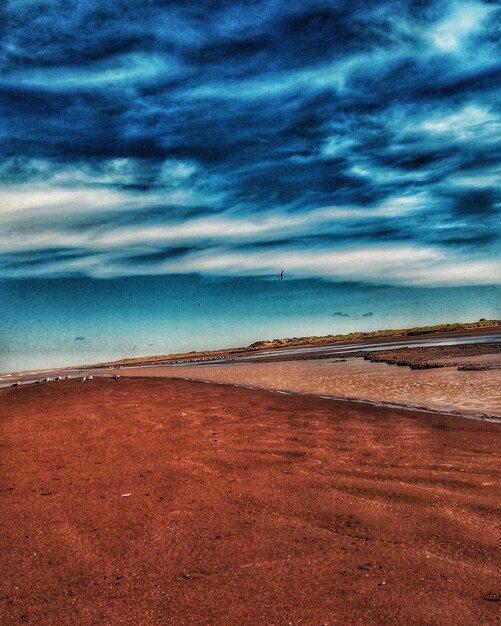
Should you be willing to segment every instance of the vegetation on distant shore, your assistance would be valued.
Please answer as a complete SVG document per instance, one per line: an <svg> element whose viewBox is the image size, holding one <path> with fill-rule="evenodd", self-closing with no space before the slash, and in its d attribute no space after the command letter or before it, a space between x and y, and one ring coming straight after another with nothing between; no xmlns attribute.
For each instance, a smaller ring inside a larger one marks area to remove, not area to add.
<svg viewBox="0 0 501 626"><path fill-rule="evenodd" d="M277 339L266 341L259 341L250 345L248 349L254 350L307 345L314 345L345 341L356 341L365 339L380 338L396 336L414 336L438 332L443 332L456 331L479 328L501 325L501 320L487 320L483 318L476 322L453 323L430 326L416 327L404 329L388 329L364 332L360 331L347 334L342 334L322 336L313 336L309 337Z"/></svg>
<svg viewBox="0 0 501 626"><path fill-rule="evenodd" d="M254 351L285 348L326 345L339 342L356 341L379 338L403 336L409 337L434 333L442 333L488 327L501 326L501 320L488 320L483 318L475 322L461 322L409 328L403 329L388 329L364 332L354 332L346 334L286 338L258 341L246 347L233 348L210 351L196 351L164 355L129 358L100 364L102 366L109 366L143 364L156 364L168 361L209 360L242 355Z"/></svg>

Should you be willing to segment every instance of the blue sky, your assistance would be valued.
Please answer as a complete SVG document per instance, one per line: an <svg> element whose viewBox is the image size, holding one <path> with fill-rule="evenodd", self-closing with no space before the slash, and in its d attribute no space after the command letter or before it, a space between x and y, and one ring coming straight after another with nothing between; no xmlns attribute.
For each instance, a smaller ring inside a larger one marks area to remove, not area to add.
<svg viewBox="0 0 501 626"><path fill-rule="evenodd" d="M1 195L0 276L8 278L83 276L102 278L142 275L202 273L229 276L270 276L285 268L289 277L363 281L404 285L462 285L500 282L500 159L501 10L497 2L456 1L411 2L223 1L215 2L6 0L2 18L0 191Z"/></svg>
<svg viewBox="0 0 501 626"><path fill-rule="evenodd" d="M126 353L130 334L143 328L145 351L151 328L164 319L141 306L125 311L139 280L163 293L158 302L179 303L160 342L164 350L230 345L274 335L334 332L416 322L436 322L497 313L490 285L501 284L500 240L501 208L501 9L498 2L471 0L351 2L304 0L203 1L127 0L5 0L0 9L0 279L1 309L10 331L0 331L0 354L37 354L38 361L65 348L56 341L72 296L82 305L73 311L67 342L80 335L78 321L86 327L85 339L70 345L92 358L110 337L109 355ZM252 299L263 291L259 281L276 280L282 268L288 281L299 281L287 306L260 307L267 313L257 315ZM121 332L104 325L91 341L92 320L116 307L115 318L129 317ZM414 306L424 292L405 296L400 313L394 309L401 289L426 289L426 315ZM203 295L212 326L201 324L192 304ZM390 300L374 295L374 307L367 299L379 285L396 290ZM362 304L351 311L348 284L373 317L363 318ZM77 296L80 292L95 300L91 318ZM209 305L207 283L220 295ZM181 314L183 297L189 301L187 314ZM239 322L228 335L228 320ZM242 279L251 289L239 290ZM333 316L337 309L350 317Z"/></svg>

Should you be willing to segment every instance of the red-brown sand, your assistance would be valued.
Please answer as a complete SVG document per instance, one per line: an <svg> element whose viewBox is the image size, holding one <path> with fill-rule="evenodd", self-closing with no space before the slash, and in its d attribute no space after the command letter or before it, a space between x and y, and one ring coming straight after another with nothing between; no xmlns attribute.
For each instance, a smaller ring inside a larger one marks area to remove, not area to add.
<svg viewBox="0 0 501 626"><path fill-rule="evenodd" d="M1 624L74 625L293 624L500 624L501 613L501 425L415 412L180 380L128 378L119 380L71 381L1 390L2 536L0 615Z"/></svg>

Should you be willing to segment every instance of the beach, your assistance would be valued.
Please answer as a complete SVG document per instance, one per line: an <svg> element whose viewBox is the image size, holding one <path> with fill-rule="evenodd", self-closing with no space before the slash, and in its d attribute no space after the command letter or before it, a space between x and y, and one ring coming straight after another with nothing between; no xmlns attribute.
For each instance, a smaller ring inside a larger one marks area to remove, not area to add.
<svg viewBox="0 0 501 626"><path fill-rule="evenodd" d="M0 211L0 626L501 626L501 141L499 28L501 3L493 0L430 0L426 2L220 1L3 0L2 7Z"/></svg>
<svg viewBox="0 0 501 626"><path fill-rule="evenodd" d="M51 624L384 624L498 624L501 613L501 424L419 411L227 385L153 377L136 376L72 381L0 389L3 493L1 623ZM491 372L463 372L483 376Z"/></svg>
<svg viewBox="0 0 501 626"><path fill-rule="evenodd" d="M418 370L381 363L368 362L361 358L350 358L345 360L331 359L272 362L244 363L229 365L189 365L181 367L155 367L127 368L120 371L120 376L178 377L220 383L241 385L293 394L303 393L382 405L394 405L410 409L419 408L477 418L501 420L501 369L470 371L458 371L457 367L444 367Z"/></svg>

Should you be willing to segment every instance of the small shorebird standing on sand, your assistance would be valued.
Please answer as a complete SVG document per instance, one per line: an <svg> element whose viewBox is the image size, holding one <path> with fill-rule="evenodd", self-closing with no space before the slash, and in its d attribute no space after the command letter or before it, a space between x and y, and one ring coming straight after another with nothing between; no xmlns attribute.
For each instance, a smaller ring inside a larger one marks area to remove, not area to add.
<svg viewBox="0 0 501 626"><path fill-rule="evenodd" d="M280 280L283 281L284 277L284 270L282 270L280 274Z"/></svg>

